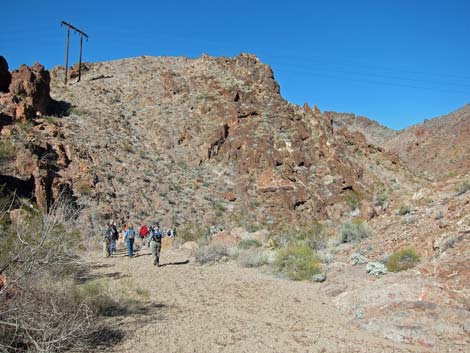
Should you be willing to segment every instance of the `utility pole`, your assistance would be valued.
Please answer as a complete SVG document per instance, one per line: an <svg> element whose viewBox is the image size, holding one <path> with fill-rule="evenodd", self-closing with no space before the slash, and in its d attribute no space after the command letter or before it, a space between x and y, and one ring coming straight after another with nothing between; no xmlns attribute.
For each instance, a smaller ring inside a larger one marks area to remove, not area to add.
<svg viewBox="0 0 470 353"><path fill-rule="evenodd" d="M70 29L72 29L76 34L77 32L80 36L80 49L79 68L78 81L82 80L81 79L81 74L82 52L82 47L83 37L85 37L88 41L88 36L87 34L68 23L62 20L61 25L65 25L67 27L66 48L65 70L65 85L67 85L68 69L68 61L69 41Z"/></svg>

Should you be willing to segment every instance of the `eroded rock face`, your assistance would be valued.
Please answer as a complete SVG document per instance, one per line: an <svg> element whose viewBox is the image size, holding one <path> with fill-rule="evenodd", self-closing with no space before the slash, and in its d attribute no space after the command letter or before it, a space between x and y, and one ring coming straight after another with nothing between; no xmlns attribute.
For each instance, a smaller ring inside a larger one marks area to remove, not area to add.
<svg viewBox="0 0 470 353"><path fill-rule="evenodd" d="M8 92L8 88L11 82L11 75L9 71L8 64L6 60L3 56L0 56L0 92Z"/></svg>
<svg viewBox="0 0 470 353"><path fill-rule="evenodd" d="M33 119L39 115L45 115L50 101L50 76L48 71L41 65L37 63L33 66L29 67L23 64L18 70L14 70L11 74L11 80L8 87L8 93L0 95L0 101L5 107L5 113L17 120L22 120Z"/></svg>

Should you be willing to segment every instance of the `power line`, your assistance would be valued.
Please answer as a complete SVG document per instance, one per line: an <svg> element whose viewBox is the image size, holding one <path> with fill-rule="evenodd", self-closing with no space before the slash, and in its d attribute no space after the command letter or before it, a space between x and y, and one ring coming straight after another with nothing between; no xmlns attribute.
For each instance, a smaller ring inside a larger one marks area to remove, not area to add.
<svg viewBox="0 0 470 353"><path fill-rule="evenodd" d="M334 79L338 80L356 82L377 85L390 86L406 88L421 89L434 91L438 91L452 93L457 93L466 95L470 94L469 92L463 91L445 89L432 87L418 86L404 83L400 83L381 81L373 81L365 79L331 75L327 73L323 72L316 72L308 70L296 70L299 72L304 72L304 73L319 77ZM280 71L291 71L291 68L283 68L281 67L277 69Z"/></svg>

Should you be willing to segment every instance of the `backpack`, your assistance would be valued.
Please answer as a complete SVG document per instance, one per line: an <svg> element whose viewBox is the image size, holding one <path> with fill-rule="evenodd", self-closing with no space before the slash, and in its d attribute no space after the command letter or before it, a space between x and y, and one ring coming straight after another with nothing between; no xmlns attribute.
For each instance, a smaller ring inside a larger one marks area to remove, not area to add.
<svg viewBox="0 0 470 353"><path fill-rule="evenodd" d="M152 228L151 233L151 239L152 241L161 242L163 235L162 231L156 228Z"/></svg>
<svg viewBox="0 0 470 353"><path fill-rule="evenodd" d="M119 234L115 226L112 226L111 229L111 239L114 240L118 240L119 238Z"/></svg>
<svg viewBox="0 0 470 353"><path fill-rule="evenodd" d="M133 228L129 228L126 230L127 234L127 238L131 240L134 240L135 236L135 230Z"/></svg>

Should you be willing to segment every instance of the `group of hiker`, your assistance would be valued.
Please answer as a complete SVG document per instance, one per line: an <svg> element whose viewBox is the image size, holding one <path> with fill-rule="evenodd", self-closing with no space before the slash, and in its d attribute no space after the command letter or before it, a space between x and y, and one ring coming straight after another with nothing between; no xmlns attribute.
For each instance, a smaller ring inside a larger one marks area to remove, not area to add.
<svg viewBox="0 0 470 353"><path fill-rule="evenodd" d="M122 229L120 233L114 221L110 220L105 226L102 231L103 249L103 256L108 257L115 255L118 241L122 239L127 248L127 255L130 259L134 256L135 250L138 250L142 247L148 246L150 249L154 260L153 264L156 266L160 266L160 256L162 240L165 234L158 221L153 222L150 226L142 224L138 231L136 229L132 223L127 223ZM173 229L168 229L166 235L171 238L175 236L175 233Z"/></svg>

